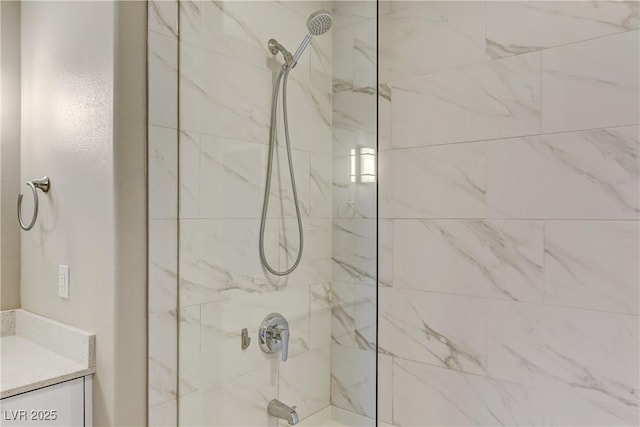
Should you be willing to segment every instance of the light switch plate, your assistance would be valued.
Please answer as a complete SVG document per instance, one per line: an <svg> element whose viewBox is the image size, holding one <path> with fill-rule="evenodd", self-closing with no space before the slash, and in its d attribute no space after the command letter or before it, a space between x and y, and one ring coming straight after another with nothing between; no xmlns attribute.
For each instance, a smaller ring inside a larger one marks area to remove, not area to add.
<svg viewBox="0 0 640 427"><path fill-rule="evenodd" d="M59 265L59 272L58 291L59 297L66 299L70 298L69 297L69 265Z"/></svg>

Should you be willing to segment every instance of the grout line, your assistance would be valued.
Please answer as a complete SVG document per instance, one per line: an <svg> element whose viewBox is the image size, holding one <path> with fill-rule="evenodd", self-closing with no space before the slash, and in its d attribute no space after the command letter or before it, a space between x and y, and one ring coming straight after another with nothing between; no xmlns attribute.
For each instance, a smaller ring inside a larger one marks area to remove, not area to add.
<svg viewBox="0 0 640 427"><path fill-rule="evenodd" d="M484 38L482 41L485 55L490 56L487 51L487 44L488 36L487 32L488 24L488 16L487 5L487 1L483 1L483 19L484 27L483 25L484 34Z"/></svg>
<svg viewBox="0 0 640 427"><path fill-rule="evenodd" d="M171 126L161 125L149 123L149 128L156 128L170 130L176 131L178 130L177 126Z"/></svg>
<svg viewBox="0 0 640 427"><path fill-rule="evenodd" d="M374 281L375 287L375 313L376 317L375 326L375 351L376 357L375 380L375 423L378 424L379 420L379 336L379 278L380 274L379 239L379 230L380 226L379 213L379 154L378 156L379 148L380 122L380 98L379 63L380 51L379 47L380 19L379 9L380 5L379 0L376 0L376 73L375 92L376 100L375 104L376 108L376 143L375 170L378 177L375 181L375 188L376 192L375 197L376 204L375 219L375 239L376 237L375 247L376 277Z"/></svg>
<svg viewBox="0 0 640 427"><path fill-rule="evenodd" d="M402 220L425 221L487 221L547 221L551 222L554 221L561 222L565 221L576 222L640 222L640 218L636 219L618 219L612 218L596 219L574 218L546 218L542 217L534 218L516 218L494 217L381 217L378 219L385 220L402 221Z"/></svg>
<svg viewBox="0 0 640 427"><path fill-rule="evenodd" d="M426 149L436 147L450 146L464 144L488 142L498 142L513 139L517 139L568 134L584 133L589 132L633 127L637 127L640 125L640 121L637 123L608 126L604 127L586 128L581 129L552 132L531 134L523 134L517 135L471 140L446 142L434 144L402 147L392 147L389 149L381 150L382 153L387 152L400 151L414 149Z"/></svg>
<svg viewBox="0 0 640 427"><path fill-rule="evenodd" d="M552 385L546 385L526 384L528 383L514 381L491 375L489 373L481 374L458 370L444 366L436 365L428 362L395 356L401 363L402 361L417 364L422 366L431 367L447 371L461 375L465 375L488 380L500 381L498 382L539 390L548 390L561 391L565 392L569 390L573 390L573 386L564 381L562 386L557 384ZM399 366L399 369L406 370L405 368Z"/></svg>
<svg viewBox="0 0 640 427"><path fill-rule="evenodd" d="M474 62L464 63L418 74L414 74L409 76L405 76L388 80L384 83L396 83L421 77L424 77L439 73L450 72L464 67L468 67L476 65L486 65L492 62L498 61L530 54L538 52L542 52L584 43L609 37L614 37L633 32L640 32L640 29L636 28L611 34L603 35L590 38L548 47L540 48L535 48L525 52L522 52Z"/></svg>
<svg viewBox="0 0 640 427"><path fill-rule="evenodd" d="M176 100L176 144L177 148L176 159L176 183L177 187L176 210L176 266L176 320L177 324L176 337L176 389L175 393L176 397L176 426L180 426L180 383L181 379L180 372L180 363L181 359L180 344L180 334L181 330L180 325L181 312L180 303L180 265L181 223L180 212L181 206L180 202L181 198L181 169L180 165L181 157L181 134L180 130L181 124L181 104L180 100L181 62L181 24L181 6L179 0L176 0L176 40L177 44L176 55L176 86L175 90Z"/></svg>
<svg viewBox="0 0 640 427"><path fill-rule="evenodd" d="M149 183L151 150L150 149L150 134L151 127L149 115L149 105L150 93L149 88L150 76L150 48L149 20L150 14L148 9L152 6L151 2L148 2L145 12L146 17L145 22L146 31L145 46L145 122L146 127L145 132L146 139L145 144L145 205L146 249L145 247L146 267L145 300L145 331L146 335L145 350L145 408L146 426L150 425L151 410L149 397L150 385L150 320L151 315L150 302L150 274L151 268L150 245L151 229L152 221L150 213L149 199L150 189ZM87 385L85 377L82 382L85 389L83 395L83 420L88 424L85 398Z"/></svg>
<svg viewBox="0 0 640 427"><path fill-rule="evenodd" d="M180 43L191 49L198 50L202 53L222 58L226 60L232 61L255 70L263 71L270 74L273 70L268 66L260 65L256 62L245 59L248 57L236 57L234 51L230 53L227 51L221 52L205 46L186 40L182 40ZM298 63L298 67L302 66L306 68L310 71L314 71L327 76L331 76L330 70L325 70L316 66L311 66L311 62L307 63L305 59ZM261 46L237 39L234 41L245 46L241 46L243 47L249 46L250 48L255 50L255 54L261 52ZM272 59L271 55L266 49L262 52L268 61ZM295 77L291 78L298 81Z"/></svg>
<svg viewBox="0 0 640 427"><path fill-rule="evenodd" d="M491 166L490 163L490 158L489 156L490 152L488 143L486 143L483 148L484 150L484 166L483 164L484 179L483 194L482 207L481 207L484 217L487 217L491 205L489 199L491 193L490 188L489 172Z"/></svg>
<svg viewBox="0 0 640 427"><path fill-rule="evenodd" d="M486 317L485 322L485 363L484 368L486 373L489 368L489 355L490 355L489 351L490 331L490 317L492 312L490 309L493 307L490 307L492 302L491 300L485 302Z"/></svg>
<svg viewBox="0 0 640 427"><path fill-rule="evenodd" d="M542 282L542 301L547 304L549 300L547 293L547 283L546 256L547 242L546 225L547 221L543 219L542 224L542 230L543 234L542 235L543 239L542 254L542 275L543 273Z"/></svg>
<svg viewBox="0 0 640 427"><path fill-rule="evenodd" d="M168 35L156 30L150 29L148 29L148 33L153 35L162 37L171 41L176 41L177 37L177 35L173 34L172 35Z"/></svg>
<svg viewBox="0 0 640 427"><path fill-rule="evenodd" d="M391 362L390 376L391 376L391 415L391 424L395 424L394 407L394 382L395 374L394 376L395 366L395 356L391 355L393 356L390 356Z"/></svg>
<svg viewBox="0 0 640 427"><path fill-rule="evenodd" d="M505 299L481 295L474 295L432 290L416 289L418 288L401 287L396 285L388 288L400 292L417 292L425 294L431 294L461 298L485 300L495 302L525 305L530 306L573 310L578 311L631 317L640 318L640 313L633 313L603 310L558 304L544 302L540 302L517 300Z"/></svg>
<svg viewBox="0 0 640 427"><path fill-rule="evenodd" d="M539 110L540 117L539 118L539 135L543 135L544 123L543 101L544 99L544 88L543 84L544 80L543 76L544 74L544 51L540 51L540 72L539 77L540 87Z"/></svg>

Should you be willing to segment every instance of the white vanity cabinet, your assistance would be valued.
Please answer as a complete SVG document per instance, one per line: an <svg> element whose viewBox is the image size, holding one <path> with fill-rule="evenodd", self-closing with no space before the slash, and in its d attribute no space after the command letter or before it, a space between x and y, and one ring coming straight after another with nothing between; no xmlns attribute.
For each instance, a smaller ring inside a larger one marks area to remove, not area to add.
<svg viewBox="0 0 640 427"><path fill-rule="evenodd" d="M0 400L0 426L7 427L29 426L76 427L91 426L91 385L91 376L86 376L28 392L20 394Z"/></svg>
<svg viewBox="0 0 640 427"><path fill-rule="evenodd" d="M0 361L2 359L0 379L0 427L16 427L20 426L39 427L83 427L92 425L92 379L95 372L95 334L75 328L22 309L0 311Z"/></svg>

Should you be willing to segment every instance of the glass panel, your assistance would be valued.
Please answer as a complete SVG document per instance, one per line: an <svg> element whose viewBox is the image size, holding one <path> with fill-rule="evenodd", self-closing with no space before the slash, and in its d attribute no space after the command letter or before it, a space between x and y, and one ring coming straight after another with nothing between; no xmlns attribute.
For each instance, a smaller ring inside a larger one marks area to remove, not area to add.
<svg viewBox="0 0 640 427"><path fill-rule="evenodd" d="M377 7L376 2L262 1L182 2L179 6L179 421L182 426L274 426L279 422L267 412L273 398L294 409L302 425L325 425L332 421L346 425L376 426L377 169L377 120L376 47ZM265 343L260 343L260 325L270 313L279 313L288 323L272 322L264 332ZM267 194L268 208L263 218L265 190L271 162L271 184ZM272 134L273 95L278 96L274 138ZM300 264L287 276L270 273L287 271L295 265L301 249ZM288 340L288 358L284 361L282 343ZM289 165L293 164L296 192L293 188ZM304 240L300 245L298 209ZM311 30L314 34L305 49L305 37ZM287 409L279 411L283 418L293 417ZM285 116L291 141L286 139ZM273 353L264 352L271 345Z"/></svg>

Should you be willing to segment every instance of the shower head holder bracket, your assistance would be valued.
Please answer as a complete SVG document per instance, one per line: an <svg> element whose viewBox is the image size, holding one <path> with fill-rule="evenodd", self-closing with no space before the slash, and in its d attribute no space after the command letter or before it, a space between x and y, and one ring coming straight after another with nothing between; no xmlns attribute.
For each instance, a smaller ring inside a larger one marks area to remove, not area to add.
<svg viewBox="0 0 640 427"><path fill-rule="evenodd" d="M271 53L276 56L278 52L281 52L285 60L285 66L288 68L293 68L298 63L293 57L293 55L276 40L271 38L268 42L268 48Z"/></svg>

